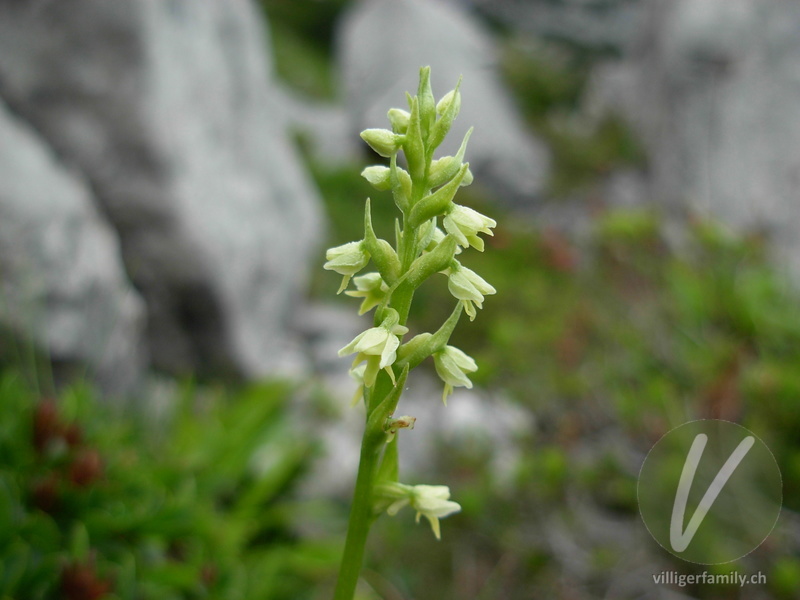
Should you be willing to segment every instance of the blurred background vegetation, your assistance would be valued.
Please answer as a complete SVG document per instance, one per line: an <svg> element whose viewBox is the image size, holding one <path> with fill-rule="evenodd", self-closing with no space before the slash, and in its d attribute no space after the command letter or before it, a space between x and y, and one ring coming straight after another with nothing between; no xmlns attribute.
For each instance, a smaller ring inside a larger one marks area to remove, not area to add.
<svg viewBox="0 0 800 600"><path fill-rule="evenodd" d="M666 237L666 217L653 210L599 210L589 235L579 244L560 232L506 213L476 185L462 192L462 202L494 217L499 224L484 253L470 256L466 262L498 288L475 322L457 329L454 343L478 360L475 385L500 391L536 417L536 428L515 440L521 459L502 478L490 468L494 448L482 438L445 446L428 468L431 481L448 483L464 512L447 520L441 544L405 515L378 520L370 544L362 598L407 599L615 598L608 582L622 571L649 566L630 556L630 543L649 548L656 558L647 575L669 568L689 573L707 569L675 560L650 540L637 514L636 479L643 456L663 433L688 420L711 417L734 420L758 432L777 457L784 476L785 515L769 541L741 562L707 570L767 573L766 597L791 600L800 588L800 557L791 526L800 507L800 410L800 295L769 262L764 239L736 236L711 222L693 222L679 251ZM157 424L144 417L137 423L94 401L92 390L75 386L52 399L42 376L7 364L0 391L0 598L313 599L329 597L349 507L343 501L321 498L309 502L296 492L317 449L313 435L299 436L290 415L292 402L300 395L314 399L322 414L327 402L312 385L272 382L250 387L183 384L174 414ZM592 56L564 45L555 61L503 30L502 72L530 126L548 144L554 158L549 190L554 199L565 198L614 168L647 162L632 133L612 114L590 130L574 131L564 120L582 96ZM328 99L337 95L332 57L333 23L348 1L264 0L279 75L293 88L313 98ZM391 231L394 209L358 176L367 161L333 169L315 163L308 153L309 166L324 197L330 224L328 246L359 238L362 224L351 215L371 195L376 228ZM451 302L445 286L432 283L420 290L411 320L422 330L434 329L448 315ZM579 584L569 578L551 537L555 525L586 531L579 553L584 574ZM740 590L723 586L691 586L681 590L697 598L745 598ZM320 270L309 292L315 298L333 299L339 280ZM623 529L633 537L617 538L588 530L589 515L610 530Z"/></svg>

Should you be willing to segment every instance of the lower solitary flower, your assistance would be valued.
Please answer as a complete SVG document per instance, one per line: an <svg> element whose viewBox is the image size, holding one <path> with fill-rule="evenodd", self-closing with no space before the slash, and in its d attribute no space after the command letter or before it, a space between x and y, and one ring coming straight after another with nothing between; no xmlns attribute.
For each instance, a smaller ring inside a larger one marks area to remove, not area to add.
<svg viewBox="0 0 800 600"><path fill-rule="evenodd" d="M387 514L393 516L405 506L410 504L413 509L417 511L416 518L417 523L422 515L429 520L433 533L437 539L441 539L439 519L461 511L461 506L457 503L449 500L450 496L449 486L435 485L419 485L411 486L395 482L381 485L378 490L378 495L392 502L387 509Z"/></svg>

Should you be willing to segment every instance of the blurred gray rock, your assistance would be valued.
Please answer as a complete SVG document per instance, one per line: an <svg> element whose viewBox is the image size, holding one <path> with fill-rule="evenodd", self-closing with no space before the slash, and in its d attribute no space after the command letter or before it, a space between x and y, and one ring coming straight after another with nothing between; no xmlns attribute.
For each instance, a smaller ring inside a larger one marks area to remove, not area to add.
<svg viewBox="0 0 800 600"><path fill-rule="evenodd" d="M34 130L10 113L5 105L0 102L0 328L5 331L0 346L26 346L21 340L33 340L38 349L52 360L56 369L87 365L91 374L108 394L122 394L132 389L145 366L144 339L144 305L125 277L116 235L95 209L88 185L79 174L68 171ZM6 347L13 359L14 350Z"/></svg>
<svg viewBox="0 0 800 600"><path fill-rule="evenodd" d="M363 0L344 16L339 34L339 58L353 135L369 127L388 127L386 113L389 107L406 108L405 91L416 93L420 66L431 65L434 93L438 99L455 86L459 76L463 75L461 112L441 150L442 154L454 154L468 128L473 125L475 129L466 154L477 181L518 204L529 203L542 190L550 158L543 145L525 132L525 127L509 95L500 82L496 67L495 47L490 35L473 15L457 4L445 1L411 0Z"/></svg>
<svg viewBox="0 0 800 600"><path fill-rule="evenodd" d="M326 102L310 99L295 91L283 87L278 89L283 96L279 103L293 131L299 133L307 144L307 150L312 158L323 165L335 167L350 168L352 164L361 160L364 144L357 132L353 132L348 112L341 103Z"/></svg>
<svg viewBox="0 0 800 600"><path fill-rule="evenodd" d="M147 303L149 343L155 366L169 372L233 373L254 376L302 366L286 328L296 296L301 292L321 222L317 196L288 137L275 96L262 17L251 0L173 0L162 2L129 2L122 0L26 1L0 0L0 96L68 163L83 174L96 201L119 235L127 273Z"/></svg>
<svg viewBox="0 0 800 600"><path fill-rule="evenodd" d="M612 50L617 51L625 49L636 39L644 17L648 0L469 0L480 11L498 20L514 31L569 43L591 50Z"/></svg>
<svg viewBox="0 0 800 600"><path fill-rule="evenodd" d="M648 3L648 22L637 49L620 64L610 65L597 73L593 95L595 104L622 107L643 138L650 162L648 195L667 206L716 217L737 229L757 229L772 235L778 252L800 275L800 203L796 202L800 177L800 121L797 117L800 98L800 4L775 0L682 0Z"/></svg>

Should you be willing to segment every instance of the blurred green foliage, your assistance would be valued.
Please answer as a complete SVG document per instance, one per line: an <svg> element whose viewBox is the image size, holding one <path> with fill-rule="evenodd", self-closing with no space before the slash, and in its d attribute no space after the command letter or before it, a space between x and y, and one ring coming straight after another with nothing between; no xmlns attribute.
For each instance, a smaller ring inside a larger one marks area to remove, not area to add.
<svg viewBox="0 0 800 600"><path fill-rule="evenodd" d="M0 564L0 598L22 600L52 599L87 600L106 598L153 600L217 598L234 599L294 599L307 597L317 580L335 568L338 546L299 538L294 528L296 516L290 493L312 454L313 446L289 427L286 406L294 394L292 387L278 383L252 387L231 398L215 393L196 395L187 391L168 425L143 421L137 425L97 403L88 389L76 387L66 391L57 399L39 399L19 375L8 371L0 377Z"/></svg>
<svg viewBox="0 0 800 600"><path fill-rule="evenodd" d="M529 40L507 35L502 45L500 65L501 72L530 128L550 149L553 159L549 182L549 194L556 197L564 196L586 187L615 168L624 167L642 167L645 163L645 155L635 137L620 115L609 112L588 119L582 106L592 67L598 57L560 44L533 43Z"/></svg>
<svg viewBox="0 0 800 600"><path fill-rule="evenodd" d="M261 5L269 19L273 59L278 76L291 87L313 98L322 99L333 99L337 92L332 56L334 26L338 16L351 0L261 0Z"/></svg>

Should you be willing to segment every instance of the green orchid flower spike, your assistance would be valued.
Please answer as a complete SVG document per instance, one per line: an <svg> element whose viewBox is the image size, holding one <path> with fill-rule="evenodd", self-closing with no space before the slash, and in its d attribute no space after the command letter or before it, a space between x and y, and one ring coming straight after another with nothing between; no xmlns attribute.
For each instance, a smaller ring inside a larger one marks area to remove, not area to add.
<svg viewBox="0 0 800 600"><path fill-rule="evenodd" d="M408 485L399 481L398 445L401 431L410 432L416 420L412 415L395 416L409 371L431 356L437 373L444 385L443 401L458 386L473 387L468 375L479 368L473 359L447 343L463 312L473 321L486 296L497 293L493 286L454 257L469 249L484 250L484 235L492 236L496 221L470 208L453 202L460 188L472 183L473 175L464 159L472 128L467 132L455 156L433 156L449 132L461 106L460 82L436 103L430 84L430 68L422 67L416 96L407 95L409 109L391 108L387 114L391 129L368 128L360 136L378 154L389 162L364 168L362 175L377 191L389 192L400 214L395 226L395 245L378 237L373 229L369 198L364 211L364 238L327 250L325 268L344 276L338 293L361 299L360 316L374 310L372 324L339 351L339 356L355 355L350 374L358 384L353 404L363 403L367 413L347 535L334 600L352 600L361 570L366 540L373 520L384 512L394 517L405 505L415 510L417 520L426 517L437 540L441 538L440 519L461 511L460 505L450 499L449 487L438 485ZM421 333L406 341L408 316L415 291L437 273L446 276L448 288L454 299L454 310L437 331ZM372 272L356 276L372 262ZM355 289L347 290L352 278Z"/></svg>

